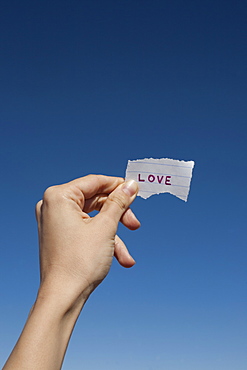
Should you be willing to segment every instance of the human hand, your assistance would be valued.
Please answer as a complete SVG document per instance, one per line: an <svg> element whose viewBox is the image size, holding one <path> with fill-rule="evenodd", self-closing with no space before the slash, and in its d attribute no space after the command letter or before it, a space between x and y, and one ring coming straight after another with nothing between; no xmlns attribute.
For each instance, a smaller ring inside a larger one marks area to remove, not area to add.
<svg viewBox="0 0 247 370"><path fill-rule="evenodd" d="M138 190L138 185L133 181L126 182L121 178L96 175L90 175L85 177L77 179L66 184L50 187L45 191L43 200L36 205L36 214L38 225L40 249L40 268L41 280L40 295L55 294L65 297L70 305L82 296L86 299L95 288L106 276L110 268L114 254L122 266L127 267L133 266L135 262L128 252L127 248L116 234L119 220L127 227L133 230L138 228L140 224L128 206L133 202ZM90 218L89 213L95 210L100 212L95 216Z"/></svg>
<svg viewBox="0 0 247 370"><path fill-rule="evenodd" d="M130 229L136 229L141 225L128 207L133 202L138 190L138 185L134 181L126 182L120 178L95 175L90 175L62 185L50 187L46 191L42 200L36 205L36 215L38 224L40 252L40 270L41 280L38 295L19 339L4 367L7 370L44 370L57 370L61 368L64 357L74 326L83 306L91 292L106 276L110 268L114 254L122 266L131 267L135 263L124 244L116 235L119 220ZM88 213L94 210L100 211L96 216L90 217Z"/></svg>

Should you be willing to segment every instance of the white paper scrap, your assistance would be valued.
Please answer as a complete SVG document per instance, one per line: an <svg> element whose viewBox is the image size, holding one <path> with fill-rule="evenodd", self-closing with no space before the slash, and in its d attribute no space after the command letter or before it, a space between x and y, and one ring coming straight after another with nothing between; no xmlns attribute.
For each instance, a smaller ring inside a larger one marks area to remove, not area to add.
<svg viewBox="0 0 247 370"><path fill-rule="evenodd" d="M133 179L138 183L139 187L138 195L143 198L146 199L153 195L167 192L174 195L182 200L187 201L190 188L190 184L192 176L192 172L194 165L194 161L183 161L164 158L159 159L145 158L146 159L133 160L129 160L127 166L125 179L129 180Z"/></svg>

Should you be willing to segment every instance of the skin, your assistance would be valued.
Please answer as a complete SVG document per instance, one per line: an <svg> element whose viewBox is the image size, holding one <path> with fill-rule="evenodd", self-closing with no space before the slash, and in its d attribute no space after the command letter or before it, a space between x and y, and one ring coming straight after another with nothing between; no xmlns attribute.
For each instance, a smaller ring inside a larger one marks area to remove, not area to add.
<svg viewBox="0 0 247 370"><path fill-rule="evenodd" d="M92 292L103 280L109 272L114 254L123 267L132 267L135 263L121 239L115 234L120 220L128 229L135 230L141 225L129 207L137 195L138 185L133 181L126 182L121 178L96 175L90 175L62 185L50 187L45 191L43 199L36 205L36 214L39 236L40 264L40 285L36 300L30 312L28 319L17 343L3 369L34 370L56 370L61 368L67 346L77 319L85 303ZM100 211L96 216L90 218L89 213L94 210Z"/></svg>

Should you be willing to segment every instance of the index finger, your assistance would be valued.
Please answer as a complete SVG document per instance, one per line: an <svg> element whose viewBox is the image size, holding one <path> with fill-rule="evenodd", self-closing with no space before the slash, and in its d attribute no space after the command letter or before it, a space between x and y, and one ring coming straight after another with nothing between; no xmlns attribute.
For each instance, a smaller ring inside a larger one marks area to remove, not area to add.
<svg viewBox="0 0 247 370"><path fill-rule="evenodd" d="M98 194L102 193L107 194L111 193L117 186L124 182L124 179L119 177L115 177L100 175L87 175L87 176L76 179L68 183L71 185L75 185L81 192L84 196L85 199L89 199L95 195Z"/></svg>

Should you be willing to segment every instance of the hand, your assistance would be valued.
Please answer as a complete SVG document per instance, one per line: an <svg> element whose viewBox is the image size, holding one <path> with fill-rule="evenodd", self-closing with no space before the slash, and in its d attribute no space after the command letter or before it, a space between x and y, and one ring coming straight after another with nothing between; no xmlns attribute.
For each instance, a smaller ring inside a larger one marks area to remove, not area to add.
<svg viewBox="0 0 247 370"><path fill-rule="evenodd" d="M119 221L131 230L136 229L141 225L129 208L128 208L136 196L138 189L137 183L130 181L126 183L120 178L95 175L90 175L59 186L54 186L47 189L42 200L36 205L36 215L38 224L40 248L40 266L41 278L40 295L62 293L71 304L82 295L86 298L105 277L109 271L114 253L122 267L132 267L135 262L122 241L116 234ZM95 210L100 212L95 216L90 218L89 213Z"/></svg>
<svg viewBox="0 0 247 370"><path fill-rule="evenodd" d="M63 360L74 326L84 304L92 291L102 281L109 271L114 253L122 266L131 267L135 263L124 244L116 235L119 220L130 229L136 229L141 225L129 208L137 193L138 189L137 183L133 181L124 183L124 179L104 176L90 175L62 185L50 187L46 190L43 200L36 205L36 215L38 224L40 251L40 266L41 282L37 298L19 339L4 367L4 370L56 370L61 369ZM93 218L87 214L94 210L99 210L98 214Z"/></svg>

